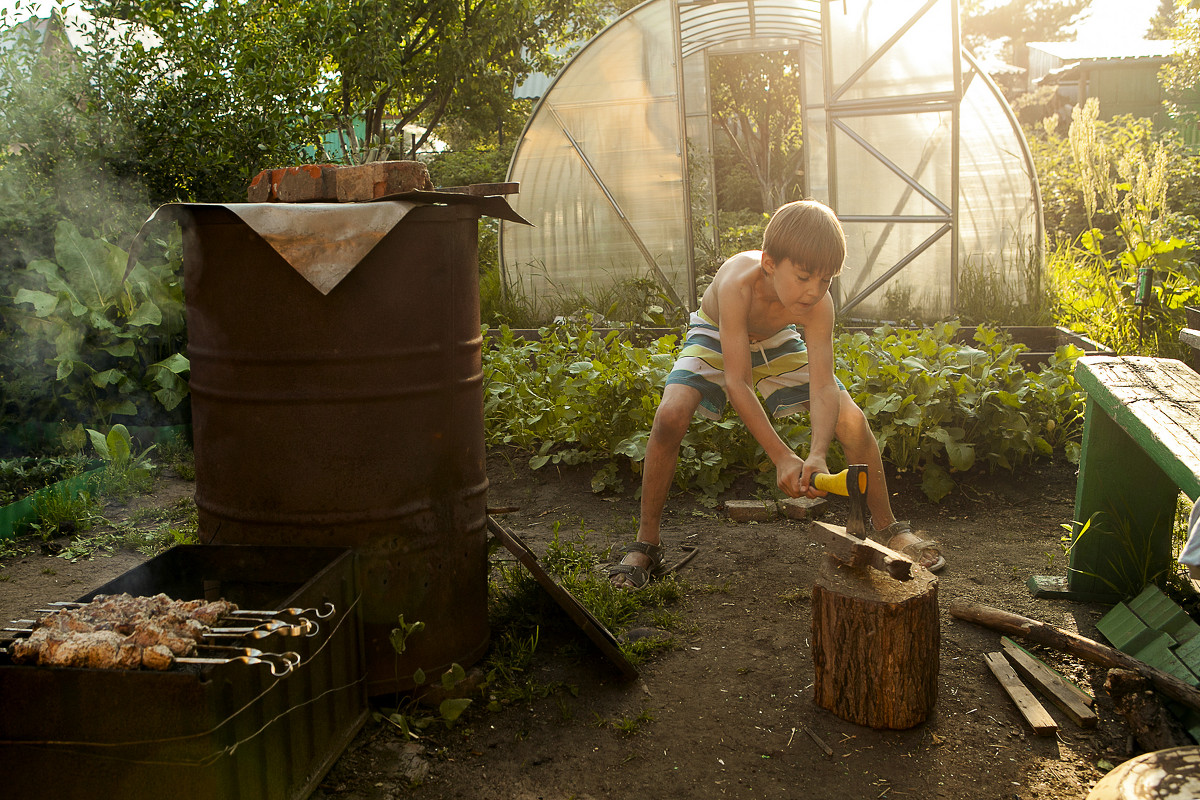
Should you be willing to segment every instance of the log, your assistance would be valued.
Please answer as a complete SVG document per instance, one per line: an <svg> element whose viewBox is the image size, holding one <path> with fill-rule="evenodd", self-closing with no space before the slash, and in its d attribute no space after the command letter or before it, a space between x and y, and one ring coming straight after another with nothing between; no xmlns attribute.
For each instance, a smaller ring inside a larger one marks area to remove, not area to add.
<svg viewBox="0 0 1200 800"><path fill-rule="evenodd" d="M1020 615L980 604L956 602L950 605L950 613L954 617L979 624L1007 634L1023 637L1033 642L1060 650L1101 666L1130 670L1140 674L1149 680L1160 693L1200 712L1200 690L1171 675L1113 648L1091 639Z"/></svg>
<svg viewBox="0 0 1200 800"><path fill-rule="evenodd" d="M868 566L851 567L829 554L822 561L812 593L812 632L815 702L844 720L876 729L903 730L925 722L936 704L940 638L936 576L914 564L910 581L900 581Z"/></svg>
<svg viewBox="0 0 1200 800"><path fill-rule="evenodd" d="M856 567L861 566L872 566L898 580L910 580L912 561L902 554L868 539L862 539L849 532L846 527L815 521L810 527L810 532L816 540L825 545L830 553L846 564Z"/></svg>

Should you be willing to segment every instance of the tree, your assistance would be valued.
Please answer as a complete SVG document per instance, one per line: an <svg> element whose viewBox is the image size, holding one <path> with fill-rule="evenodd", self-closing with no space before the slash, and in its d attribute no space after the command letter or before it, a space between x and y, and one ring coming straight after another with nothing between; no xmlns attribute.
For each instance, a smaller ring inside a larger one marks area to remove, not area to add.
<svg viewBox="0 0 1200 800"><path fill-rule="evenodd" d="M1164 90L1168 111L1181 130L1191 129L1194 135L1200 115L1195 110L1200 104L1200 94L1195 87L1200 86L1200 17L1195 9L1177 15L1177 24L1169 30L1170 37L1178 42L1178 48L1169 62L1159 71L1159 80Z"/></svg>
<svg viewBox="0 0 1200 800"><path fill-rule="evenodd" d="M137 158L126 166L148 182L154 199L230 200L241 197L250 178L261 169L323 158L320 144L327 132L340 131L345 157L353 162L412 156L446 119L456 115L495 121L509 116L514 81L535 68L550 68L549 45L585 36L600 25L600 5L590 0L215 0L196 4L179 0L93 0L91 9L101 20L99 36L118 43L93 60L98 109L114 117L132 120L138 135ZM405 153L396 148L400 131L410 123L426 129ZM354 130L360 121L366 124L364 137Z"/></svg>
<svg viewBox="0 0 1200 800"><path fill-rule="evenodd" d="M1159 6L1155 14L1150 20L1150 24L1146 34L1146 39L1159 40L1171 38L1171 31L1179 23L1179 15L1176 7L1175 0L1160 0Z"/></svg>
<svg viewBox="0 0 1200 800"><path fill-rule="evenodd" d="M714 58L710 79L714 125L727 136L738 156L757 182L764 210L772 211L787 202L800 198L803 191L800 69L789 50L770 53L751 53Z"/></svg>
<svg viewBox="0 0 1200 800"><path fill-rule="evenodd" d="M1014 66L1028 68L1027 43L1038 41L1059 41L1073 38L1071 26L1077 22L1092 0L1001 0L998 6L994 0L963 0L960 4L962 37L969 49L977 50L992 42L1002 46L1005 59Z"/></svg>
<svg viewBox="0 0 1200 800"><path fill-rule="evenodd" d="M502 132L504 119L511 116L513 83L536 69L550 70L555 65L549 54L554 46L585 39L603 25L599 4L558 0L344 0L336 5L326 25L329 64L336 86L326 110L336 121L346 147L359 158L388 149L404 126L418 122L426 131L412 143L408 156L412 157L440 123L452 116L469 125L494 125ZM365 119L365 138L360 142L353 131L353 120Z"/></svg>
<svg viewBox="0 0 1200 800"><path fill-rule="evenodd" d="M176 0L93 0L94 25L88 29L92 44L85 59L92 90L89 106L94 114L121 121L131 131L132 147L127 158L113 161L112 169L141 179L154 203L176 200L223 201L243 199L250 178L264 167L310 161L305 147L317 144L323 131L324 54L313 46L311 8L304 3L222 0L206 3L187 3Z"/></svg>

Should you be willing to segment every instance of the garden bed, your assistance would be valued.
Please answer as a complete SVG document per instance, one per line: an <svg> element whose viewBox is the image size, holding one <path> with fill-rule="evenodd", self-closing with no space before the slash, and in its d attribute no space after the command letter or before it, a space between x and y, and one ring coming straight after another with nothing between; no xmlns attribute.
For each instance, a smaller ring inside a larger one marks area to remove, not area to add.
<svg viewBox="0 0 1200 800"><path fill-rule="evenodd" d="M1025 345L1028 349L1017 357L1026 370L1034 370L1048 361L1058 348L1065 345L1073 345L1083 351L1084 355L1111 355L1112 353L1097 342L1060 326L1000 326L1001 330L1015 342ZM656 328L637 327L633 328L596 328L592 329L597 336L604 337L615 331L620 333L634 343L641 346L667 335L682 335L682 331L674 328ZM954 337L955 342L966 344L972 342L976 330L975 326L964 326L958 330ZM514 336L529 341L540 341L540 329L513 329ZM871 333L877 328L873 326L852 326L838 329L838 333ZM494 338L499 337L499 329L489 329L488 336Z"/></svg>

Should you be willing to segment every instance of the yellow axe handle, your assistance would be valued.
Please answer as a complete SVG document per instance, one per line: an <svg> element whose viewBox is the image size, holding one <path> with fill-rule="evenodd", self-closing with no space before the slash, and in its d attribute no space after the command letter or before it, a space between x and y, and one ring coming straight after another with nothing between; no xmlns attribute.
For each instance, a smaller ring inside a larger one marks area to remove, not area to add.
<svg viewBox="0 0 1200 800"><path fill-rule="evenodd" d="M812 484L819 490L843 496L849 497L849 488L847 484L850 470L846 469L838 473L834 474L818 473L812 476ZM860 495L866 492L867 475L865 471L859 471L858 476L858 486Z"/></svg>

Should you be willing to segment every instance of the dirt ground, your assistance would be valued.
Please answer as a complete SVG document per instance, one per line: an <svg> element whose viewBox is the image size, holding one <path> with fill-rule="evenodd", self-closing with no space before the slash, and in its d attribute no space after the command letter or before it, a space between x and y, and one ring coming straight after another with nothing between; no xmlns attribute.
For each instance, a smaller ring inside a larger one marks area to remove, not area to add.
<svg viewBox="0 0 1200 800"><path fill-rule="evenodd" d="M339 800L489 798L513 800L620 797L683 798L961 798L1078 799L1106 772L1133 754L1125 724L1103 692L1104 671L1057 652L1030 649L1096 696L1099 726L1084 730L1046 702L1059 727L1057 736L1034 737L983 661L983 655L1000 650L999 633L950 617L947 607L960 599L996 606L1099 639L1095 626L1106 606L1032 599L1025 582L1032 575L1061 573L1064 566L1059 539L1072 514L1076 475L1072 464L1043 463L1017 473L973 476L937 506L926 501L912 476L890 477L896 515L941 540L949 565L939 576L941 630L939 695L931 719L906 731L877 731L844 721L814 703L809 596L822 551L808 536L804 522L736 523L684 493L671 498L662 533L673 557L684 540L700 547L699 555L680 572L685 585L676 647L641 666L638 680L622 682L609 662L572 626L542 636L533 668L535 680L572 687L536 701L491 712L477 701L453 730L435 733L419 743L406 743L391 729L370 721L325 778L313 797ZM591 530L599 542L629 539L637 506L631 489L622 495L593 495L585 469L530 471L521 460L489 455L489 507L517 507L503 522L541 554L559 522L564 532ZM38 603L77 597L144 560L138 554L124 552L74 564L41 553L0 561L0 612L5 620L29 616ZM173 502L190 484L163 479L154 497ZM825 520L844 524L844 501L834 500ZM746 483L724 499L755 499L756 487Z"/></svg>

